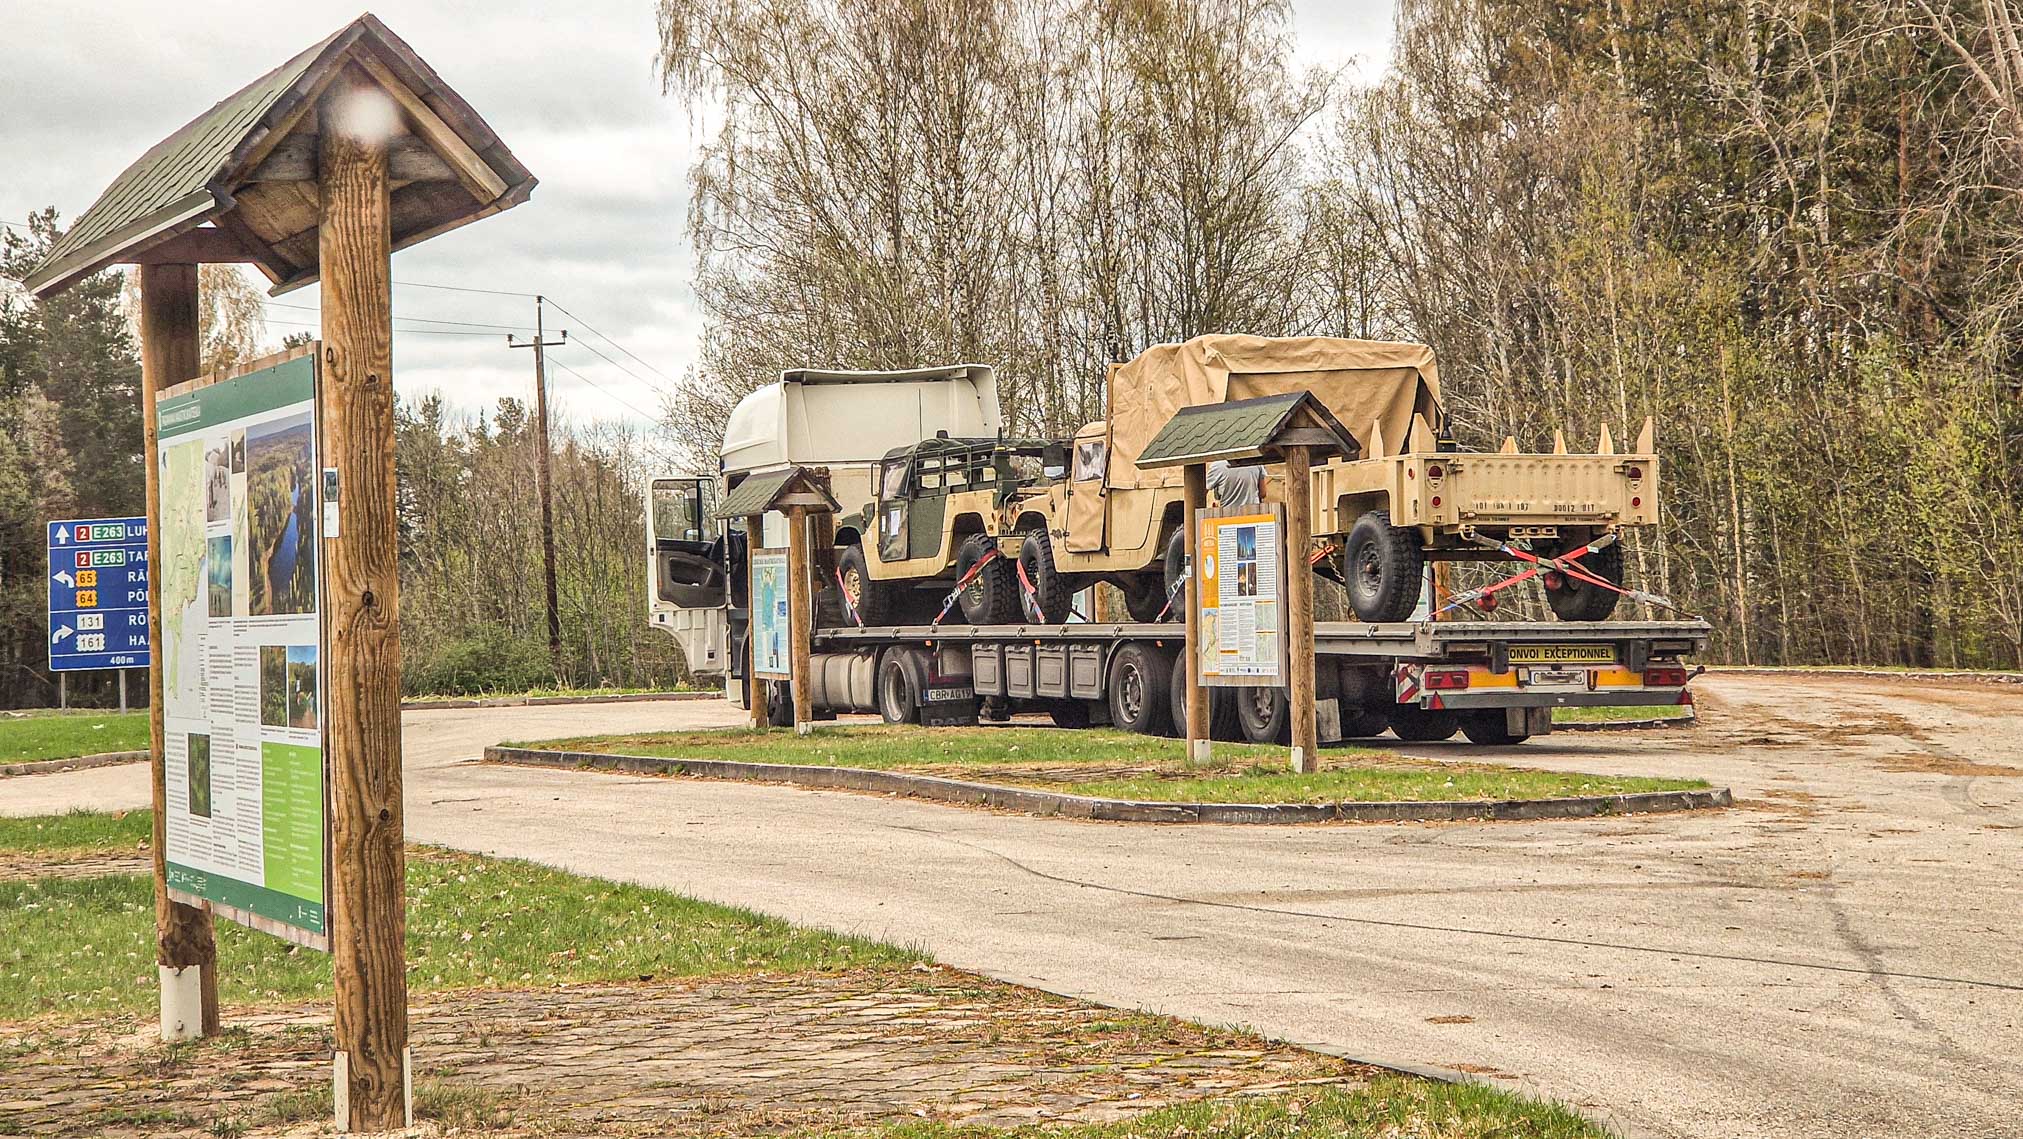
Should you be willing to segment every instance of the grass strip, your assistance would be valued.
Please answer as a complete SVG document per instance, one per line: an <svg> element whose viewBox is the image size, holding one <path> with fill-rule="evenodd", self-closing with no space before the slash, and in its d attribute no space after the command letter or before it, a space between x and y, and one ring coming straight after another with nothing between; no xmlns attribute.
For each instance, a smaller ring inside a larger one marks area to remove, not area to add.
<svg viewBox="0 0 2023 1139"><path fill-rule="evenodd" d="M703 902L659 890L590 879L529 863L417 848L408 860L408 955L410 984L417 990L555 985L559 983L906 966L922 959L919 953L876 942L799 927L743 909ZM0 1021L54 1013L143 1012L156 1006L153 887L146 875L121 874L94 878L46 878L0 883ZM222 920L217 925L221 998L236 1003L288 1001L329 994L330 958ZM66 836L85 824L79 815L40 820ZM133 811L122 821L103 816L102 828L110 833L147 814Z"/></svg>
<svg viewBox="0 0 2023 1139"><path fill-rule="evenodd" d="M144 855L152 836L152 812L147 810L110 813L82 811L52 816L0 817L0 852L22 852L54 857L84 854L101 854L127 851Z"/></svg>
<svg viewBox="0 0 2023 1139"><path fill-rule="evenodd" d="M39 711L0 714L0 764L7 764L71 758L111 752L147 750L150 739L149 718L145 711L123 713L99 711Z"/></svg>
<svg viewBox="0 0 2023 1139"><path fill-rule="evenodd" d="M1321 755L1322 771L1300 776L1287 771L1284 747L1216 743L1210 764L1188 766L1181 741L1101 729L1069 731L1025 728L927 728L881 725L827 727L803 738L783 729L726 729L565 739L508 746L610 754L835 766L882 770L925 769L935 775L1112 798L1178 802L1279 803L1518 800L1707 788L1705 780L1558 772L1485 763L1414 758L1366 748L1330 748Z"/></svg>
<svg viewBox="0 0 2023 1139"><path fill-rule="evenodd" d="M1657 706L1622 706L1558 707L1553 710L1553 721L1558 724L1571 723L1617 723L1631 721L1673 719L1692 719L1695 713L1691 706L1661 705Z"/></svg>

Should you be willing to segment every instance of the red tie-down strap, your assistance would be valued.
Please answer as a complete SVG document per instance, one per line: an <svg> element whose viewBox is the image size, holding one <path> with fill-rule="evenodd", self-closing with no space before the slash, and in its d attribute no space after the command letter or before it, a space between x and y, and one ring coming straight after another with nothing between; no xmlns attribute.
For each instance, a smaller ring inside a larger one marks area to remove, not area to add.
<svg viewBox="0 0 2023 1139"><path fill-rule="evenodd" d="M1625 588L1607 580L1587 569L1578 558L1618 541L1616 534L1606 534L1574 550L1547 559L1530 551L1516 549L1507 543L1481 538L1477 539L1482 545L1499 551L1516 560L1531 563L1529 568L1500 581L1456 595L1449 603L1435 612L1435 616L1473 602L1487 598L1549 570L1557 571L1582 582L1609 590L1625 597L1687 616L1693 617L1661 595Z"/></svg>
<svg viewBox="0 0 2023 1139"><path fill-rule="evenodd" d="M1003 556L997 547L993 546L960 577L953 588L946 597L931 625L938 627L956 604L961 594L974 580L987 565Z"/></svg>

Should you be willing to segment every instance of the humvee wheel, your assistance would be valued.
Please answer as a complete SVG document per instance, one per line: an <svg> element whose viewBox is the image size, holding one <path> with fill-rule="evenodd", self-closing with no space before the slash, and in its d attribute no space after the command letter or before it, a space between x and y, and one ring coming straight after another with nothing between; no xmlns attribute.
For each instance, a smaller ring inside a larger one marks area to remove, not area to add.
<svg viewBox="0 0 2023 1139"><path fill-rule="evenodd" d="M1168 596L1174 596L1173 609L1169 619L1180 621L1185 619L1185 597L1174 593L1175 587L1185 575L1187 567L1187 556L1185 546L1186 536L1182 530L1176 530L1168 541L1163 556L1163 586Z"/></svg>
<svg viewBox="0 0 2023 1139"><path fill-rule="evenodd" d="M1028 621L1052 624L1066 622L1071 610L1073 589L1057 570L1048 533L1043 528L1024 531L1019 551L1017 571L1021 571L1031 590L1029 594L1017 580L1018 572L1014 573L1014 583L1020 587L1020 609Z"/></svg>
<svg viewBox="0 0 2023 1139"><path fill-rule="evenodd" d="M1605 621L1615 610L1620 595L1614 591L1550 570L1544 577L1546 597L1555 615L1563 621ZM1618 542L1581 556L1580 564L1596 577L1617 585L1622 584L1624 573L1623 548ZM1565 539L1555 553L1578 549L1586 540Z"/></svg>
<svg viewBox="0 0 2023 1139"><path fill-rule="evenodd" d="M1009 560L999 557L987 564L961 593L958 602L964 620L973 626L1017 622L1020 613L1019 590L1016 572ZM955 562L956 577L959 581L996 546L995 540L981 534L975 534L964 540L957 552Z"/></svg>
<svg viewBox="0 0 2023 1139"><path fill-rule="evenodd" d="M1162 574L1133 574L1117 579L1120 591L1123 595L1127 612L1134 622L1148 623L1160 621L1163 615L1166 620L1175 620L1180 613L1177 605L1168 613L1167 597Z"/></svg>
<svg viewBox="0 0 2023 1139"><path fill-rule="evenodd" d="M1399 621L1409 619L1421 596L1424 556L1416 530L1391 526L1389 512L1375 509L1359 517L1348 535L1344 556L1344 581L1352 607L1360 619L1367 621Z"/></svg>
<svg viewBox="0 0 2023 1139"><path fill-rule="evenodd" d="M844 548L836 563L844 598L849 608L855 611L857 623L867 626L903 624L902 608L904 584L874 581L869 574L866 557L861 544L853 544Z"/></svg>

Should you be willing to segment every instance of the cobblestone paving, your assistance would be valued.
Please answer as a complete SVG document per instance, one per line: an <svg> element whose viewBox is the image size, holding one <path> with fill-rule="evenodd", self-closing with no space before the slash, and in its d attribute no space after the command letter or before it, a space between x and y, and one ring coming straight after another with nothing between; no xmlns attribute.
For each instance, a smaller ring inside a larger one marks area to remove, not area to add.
<svg viewBox="0 0 2023 1139"><path fill-rule="evenodd" d="M938 968L913 971L759 977L674 984L590 985L538 991L472 991L416 997L412 1011L417 1080L490 1091L484 1133L614 1135L756 1135L924 1118L991 1126L1063 1121L1103 1122L1186 1099L1266 1092L1308 1082L1354 1082L1368 1073L1354 1066L1241 1034L1091 1006ZM0 1134L154 1136L200 1132L278 1135L330 1110L299 1106L329 1084L327 1014L319 1007L226 1016L236 1030L221 1041L172 1049L150 1042L152 1024L129 1021L35 1027L0 1025Z"/></svg>

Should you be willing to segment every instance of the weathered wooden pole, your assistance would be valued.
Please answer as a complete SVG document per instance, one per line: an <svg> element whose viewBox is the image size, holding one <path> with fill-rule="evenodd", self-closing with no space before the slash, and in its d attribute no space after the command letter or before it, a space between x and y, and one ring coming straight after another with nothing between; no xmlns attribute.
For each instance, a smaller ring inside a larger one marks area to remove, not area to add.
<svg viewBox="0 0 2023 1139"><path fill-rule="evenodd" d="M163 682L164 654L160 605L160 501L156 398L160 390L197 377L200 366L198 265L194 264L147 264L139 267L145 484L149 589L148 615L151 651L148 675L153 822L152 853L155 888L162 1039L169 1042L220 1032L213 919L209 910L171 900L167 890L166 837L167 808Z"/></svg>
<svg viewBox="0 0 2023 1139"><path fill-rule="evenodd" d="M1199 525L1197 514L1206 507L1206 466L1199 463L1189 463L1183 469L1183 507L1184 547L1188 564L1184 587L1179 600L1185 607L1186 699L1186 720L1187 755L1190 762L1205 763L1211 759L1210 691L1202 685L1200 610L1197 595L1200 587L1202 559L1198 549Z"/></svg>
<svg viewBox="0 0 2023 1139"><path fill-rule="evenodd" d="M388 137L399 120L378 89L339 81L321 103L319 240L322 290L324 462L337 470L339 526L325 541L326 688L331 799L331 948L334 967L338 1129L376 1133L408 1125L408 1015L405 973L404 828L401 746L391 322Z"/></svg>
<svg viewBox="0 0 2023 1139"><path fill-rule="evenodd" d="M790 680L796 735L808 735L812 730L813 713L812 696L812 576L807 507L792 505L786 511L789 534L788 572L790 660Z"/></svg>
<svg viewBox="0 0 2023 1139"><path fill-rule="evenodd" d="M746 516L747 552L747 669L750 717L752 726L759 729L767 728L771 724L763 679L758 676L759 648L756 634L758 614L756 555L763 543L763 513Z"/></svg>
<svg viewBox="0 0 2023 1139"><path fill-rule="evenodd" d="M1296 445L1285 448L1286 507L1284 617L1288 656L1288 694L1292 770L1303 773L1318 769L1318 744L1315 699L1316 664L1313 616L1313 575L1307 560L1311 543L1311 458L1307 447Z"/></svg>

